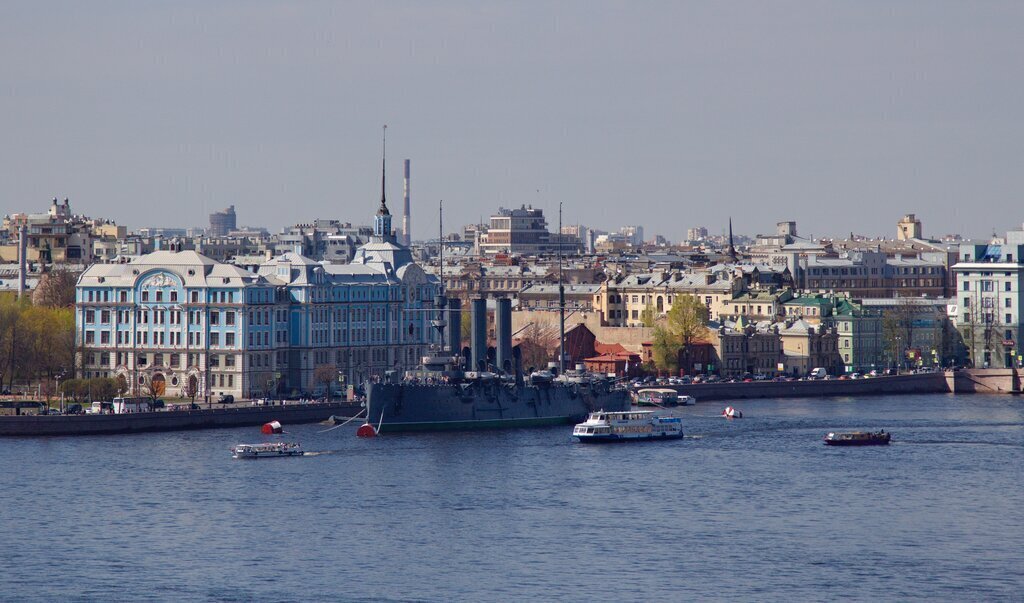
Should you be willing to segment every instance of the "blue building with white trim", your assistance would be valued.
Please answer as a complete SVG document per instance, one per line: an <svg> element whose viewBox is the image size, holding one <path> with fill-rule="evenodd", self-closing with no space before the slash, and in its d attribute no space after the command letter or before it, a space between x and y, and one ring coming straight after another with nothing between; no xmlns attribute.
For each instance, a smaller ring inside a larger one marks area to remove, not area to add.
<svg viewBox="0 0 1024 603"><path fill-rule="evenodd" d="M342 265L317 262L291 252L266 261L254 272L213 260L193 251L156 251L123 264L98 264L88 267L77 282L76 318L80 365L85 377L123 377L134 393L158 392L165 396L200 397L230 394L238 398L253 398L296 391L319 394L344 382L356 384L386 371L414 369L440 336L429 326L435 297L440 282L412 261L410 250L396 243L386 203L382 196L371 241L357 250L353 263Z"/></svg>

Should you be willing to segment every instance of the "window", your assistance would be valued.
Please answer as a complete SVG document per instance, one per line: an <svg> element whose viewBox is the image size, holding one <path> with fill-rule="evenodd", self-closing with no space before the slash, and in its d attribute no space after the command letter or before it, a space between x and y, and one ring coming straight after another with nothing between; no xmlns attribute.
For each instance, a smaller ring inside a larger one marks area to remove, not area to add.
<svg viewBox="0 0 1024 603"><path fill-rule="evenodd" d="M169 295L170 301L171 302L177 302L178 300L178 296L177 291L171 291Z"/></svg>
<svg viewBox="0 0 1024 603"><path fill-rule="evenodd" d="M235 365L235 356L233 355L226 355L225 358L225 367L234 367Z"/></svg>
<svg viewBox="0 0 1024 603"><path fill-rule="evenodd" d="M219 325L219 311L211 311L209 315L209 325Z"/></svg>
<svg viewBox="0 0 1024 603"><path fill-rule="evenodd" d="M87 311L86 312L85 321L88 325L89 324L95 323L95 313L93 310L89 310Z"/></svg>
<svg viewBox="0 0 1024 603"><path fill-rule="evenodd" d="M101 313L101 323L105 324L109 324L110 322L110 317L111 315L109 310L103 310Z"/></svg>
<svg viewBox="0 0 1024 603"><path fill-rule="evenodd" d="M225 345L230 347L235 345L235 333L225 333Z"/></svg>
<svg viewBox="0 0 1024 603"><path fill-rule="evenodd" d="M235 312L231 311L227 311L229 312L225 312L225 325L235 325Z"/></svg>
<svg viewBox="0 0 1024 603"><path fill-rule="evenodd" d="M209 342L211 346L218 346L219 344L219 333L214 332L209 334Z"/></svg>
<svg viewBox="0 0 1024 603"><path fill-rule="evenodd" d="M163 300L163 292L158 290L157 292L156 290L156 302L162 302Z"/></svg>
<svg viewBox="0 0 1024 603"><path fill-rule="evenodd" d="M1008 292L1012 291L1011 290L1011 282L1008 281L1004 283L1004 290Z"/></svg>
<svg viewBox="0 0 1024 603"><path fill-rule="evenodd" d="M144 302L148 302L149 300L149 291L145 289L142 293L142 301Z"/></svg>
<svg viewBox="0 0 1024 603"><path fill-rule="evenodd" d="M95 340L95 335L94 331L86 331L85 334L85 342L88 344L93 344Z"/></svg>
<svg viewBox="0 0 1024 603"><path fill-rule="evenodd" d="M169 366L172 368L177 368L179 365L179 354L171 354L169 357Z"/></svg>
<svg viewBox="0 0 1024 603"><path fill-rule="evenodd" d="M1005 324L1009 324L1013 323L1012 314L1008 313L1006 314L1005 315Z"/></svg>
<svg viewBox="0 0 1024 603"><path fill-rule="evenodd" d="M990 292L994 291L994 284L992 280L981 280L980 283L982 292Z"/></svg>
<svg viewBox="0 0 1024 603"><path fill-rule="evenodd" d="M970 282L968 281L964 281L963 284L963 291L970 291Z"/></svg>
<svg viewBox="0 0 1024 603"><path fill-rule="evenodd" d="M1004 301L1004 307L1009 308L1013 307L1012 306L1012 302L1011 298L1005 298Z"/></svg>
<svg viewBox="0 0 1024 603"><path fill-rule="evenodd" d="M964 299L963 297L963 304L964 308L969 308L971 299L969 297L965 297Z"/></svg>

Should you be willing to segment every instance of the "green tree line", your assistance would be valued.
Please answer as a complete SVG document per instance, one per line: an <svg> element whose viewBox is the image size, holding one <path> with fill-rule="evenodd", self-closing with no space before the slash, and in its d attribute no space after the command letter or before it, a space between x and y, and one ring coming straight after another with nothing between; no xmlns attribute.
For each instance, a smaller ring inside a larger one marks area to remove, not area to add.
<svg viewBox="0 0 1024 603"><path fill-rule="evenodd" d="M73 379L75 375L75 321L73 306L62 306L34 305L26 298L19 299L13 295L0 295L0 383L9 389L17 381L40 382L51 393L58 375Z"/></svg>

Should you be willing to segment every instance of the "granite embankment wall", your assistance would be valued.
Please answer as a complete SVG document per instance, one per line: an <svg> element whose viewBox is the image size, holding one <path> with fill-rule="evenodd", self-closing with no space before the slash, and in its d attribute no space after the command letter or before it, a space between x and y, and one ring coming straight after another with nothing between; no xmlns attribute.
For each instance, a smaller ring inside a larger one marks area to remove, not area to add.
<svg viewBox="0 0 1024 603"><path fill-rule="evenodd" d="M964 369L956 372L952 380L952 391L959 393L1017 394L1021 393L1021 382L1020 373L1015 369Z"/></svg>
<svg viewBox="0 0 1024 603"><path fill-rule="evenodd" d="M681 394L690 395L700 402L705 401L762 398L812 397L860 396L867 395L896 395L918 393L947 393L951 391L951 373L926 373L851 380L830 380L774 382L693 384L689 385L671 386Z"/></svg>

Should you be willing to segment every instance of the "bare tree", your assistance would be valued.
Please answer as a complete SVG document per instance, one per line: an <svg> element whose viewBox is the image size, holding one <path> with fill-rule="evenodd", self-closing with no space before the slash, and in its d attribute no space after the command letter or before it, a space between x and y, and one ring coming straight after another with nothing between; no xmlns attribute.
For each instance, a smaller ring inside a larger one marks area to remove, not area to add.
<svg viewBox="0 0 1024 603"><path fill-rule="evenodd" d="M332 364L321 364L314 369L313 378L315 383L324 387L324 395L329 398L331 393L331 386L337 379L338 371L336 365Z"/></svg>
<svg viewBox="0 0 1024 603"><path fill-rule="evenodd" d="M547 363L554 360L557 355L557 349L559 336L557 326L533 322L520 337L519 345L522 365L525 369L532 367L539 369L546 367Z"/></svg>
<svg viewBox="0 0 1024 603"><path fill-rule="evenodd" d="M37 306L55 308L73 307L75 300L75 290L77 279L75 275L66 269L58 267L51 270L43 275L32 294L32 303Z"/></svg>

